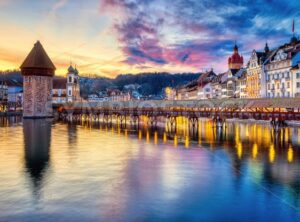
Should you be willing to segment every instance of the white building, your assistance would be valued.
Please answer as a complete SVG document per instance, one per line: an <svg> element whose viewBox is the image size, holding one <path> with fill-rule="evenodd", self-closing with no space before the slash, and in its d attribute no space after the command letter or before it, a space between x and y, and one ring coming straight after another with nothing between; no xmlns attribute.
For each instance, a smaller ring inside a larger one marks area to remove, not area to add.
<svg viewBox="0 0 300 222"><path fill-rule="evenodd" d="M67 102L67 79L65 78L54 78L53 81L52 98L52 103L55 104L62 104Z"/></svg>
<svg viewBox="0 0 300 222"><path fill-rule="evenodd" d="M80 79L78 70L71 65L70 66L68 69L67 78L67 102L74 102L79 101L81 100L80 93Z"/></svg>
<svg viewBox="0 0 300 222"><path fill-rule="evenodd" d="M293 78L293 88L294 96L299 98L300 96L300 62L298 62L291 70L291 74Z"/></svg>
<svg viewBox="0 0 300 222"><path fill-rule="evenodd" d="M88 102L98 102L109 101L109 98L106 96L99 96L96 94L91 94L93 95L89 95L88 98Z"/></svg>
<svg viewBox="0 0 300 222"><path fill-rule="evenodd" d="M80 78L78 74L78 70L76 69L71 66L68 68L68 72L66 78L60 77L55 77L53 80L52 98L52 102L55 104L62 104L68 102L78 102L82 101L82 99L80 95Z"/></svg>
<svg viewBox="0 0 300 222"><path fill-rule="evenodd" d="M262 78L262 86L262 95L269 98L295 97L296 91L296 83L294 82L296 78L291 71L292 67L296 65L300 60L300 52L299 54L300 46L300 41L294 36L289 43L281 46L271 54L264 64L263 68L264 68L263 72L264 78Z"/></svg>

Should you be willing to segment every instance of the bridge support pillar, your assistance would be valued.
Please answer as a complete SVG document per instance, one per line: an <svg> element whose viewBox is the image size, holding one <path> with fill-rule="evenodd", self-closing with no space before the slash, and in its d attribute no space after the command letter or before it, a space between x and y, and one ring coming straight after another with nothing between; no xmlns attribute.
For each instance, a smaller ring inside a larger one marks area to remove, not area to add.
<svg viewBox="0 0 300 222"><path fill-rule="evenodd" d="M225 124L225 118L222 118L218 115L214 117L213 120L215 127L219 128L223 128L223 127Z"/></svg>

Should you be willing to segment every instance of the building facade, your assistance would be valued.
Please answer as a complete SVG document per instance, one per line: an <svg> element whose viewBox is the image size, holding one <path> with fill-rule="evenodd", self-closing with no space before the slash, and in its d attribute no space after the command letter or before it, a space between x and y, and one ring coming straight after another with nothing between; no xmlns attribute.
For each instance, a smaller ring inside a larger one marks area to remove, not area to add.
<svg viewBox="0 0 300 222"><path fill-rule="evenodd" d="M261 93L266 95L267 98L272 98L295 97L295 84L294 82L295 76L293 76L291 70L300 60L300 42L297 38L293 37L289 43L281 46L276 50L270 56L266 61L264 65L264 72L266 84L263 84L267 87L261 89L266 91L266 93Z"/></svg>
<svg viewBox="0 0 300 222"><path fill-rule="evenodd" d="M254 49L252 53L249 61L247 67L246 83L247 93L247 97L250 98L260 98L262 93L261 90L261 78L262 74L263 64L267 58L270 52L267 42L265 46L264 52L258 52Z"/></svg>
<svg viewBox="0 0 300 222"><path fill-rule="evenodd" d="M197 81L198 83L197 95L197 99L211 99L213 96L213 89L211 83L213 79L217 76L212 69L211 70L206 72L201 75L200 76Z"/></svg>
<svg viewBox="0 0 300 222"><path fill-rule="evenodd" d="M233 53L228 59L228 71L223 75L222 75L220 83L221 87L221 98L235 98L240 96L238 95L237 94L239 85L238 80L240 72L240 71L243 67L243 56L240 55L238 51L238 46L235 44L233 48Z"/></svg>
<svg viewBox="0 0 300 222"><path fill-rule="evenodd" d="M76 67L74 69L72 65L70 65L69 69L68 67L67 80L67 102L76 102L81 101L80 92L80 80L79 73Z"/></svg>
<svg viewBox="0 0 300 222"><path fill-rule="evenodd" d="M108 101L129 101L131 100L131 96L129 92L123 92L117 89L108 89L107 91Z"/></svg>
<svg viewBox="0 0 300 222"><path fill-rule="evenodd" d="M300 62L298 62L291 70L291 74L293 78L293 85L294 93L294 97L299 98L300 96Z"/></svg>
<svg viewBox="0 0 300 222"><path fill-rule="evenodd" d="M197 80L195 80L181 87L177 90L177 97L176 95L177 100L196 100L198 96L198 84Z"/></svg>
<svg viewBox="0 0 300 222"><path fill-rule="evenodd" d="M67 79L65 78L54 78L53 81L52 99L53 104L62 104L67 102Z"/></svg>
<svg viewBox="0 0 300 222"><path fill-rule="evenodd" d="M0 112L2 112L6 111L8 99L8 87L5 82L0 82Z"/></svg>
<svg viewBox="0 0 300 222"><path fill-rule="evenodd" d="M246 69L240 69L238 73L237 72L237 77L236 86L237 84L235 95L236 98L248 98L247 91L247 73Z"/></svg>
<svg viewBox="0 0 300 222"><path fill-rule="evenodd" d="M53 116L52 103L52 82L54 74L56 68L48 56L43 47L39 41L36 41L33 48L24 61L20 68L23 76L23 88L24 92L23 113L23 118L45 118Z"/></svg>
<svg viewBox="0 0 300 222"><path fill-rule="evenodd" d="M221 83L222 81L222 77L227 73L223 73L219 74L212 80L210 84L212 89L212 98L222 98L222 87Z"/></svg>
<svg viewBox="0 0 300 222"><path fill-rule="evenodd" d="M233 53L228 59L228 65L229 69L239 69L243 67L243 56L240 55L238 51L238 46L235 44L233 48Z"/></svg>

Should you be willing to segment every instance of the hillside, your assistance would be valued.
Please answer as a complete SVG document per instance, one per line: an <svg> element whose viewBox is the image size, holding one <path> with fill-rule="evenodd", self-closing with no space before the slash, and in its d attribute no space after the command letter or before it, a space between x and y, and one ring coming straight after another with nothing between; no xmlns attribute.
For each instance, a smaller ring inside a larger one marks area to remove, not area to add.
<svg viewBox="0 0 300 222"><path fill-rule="evenodd" d="M94 78L82 77L81 80L81 90L82 96L86 97L87 95L92 94L98 93L104 91L108 88L117 88L123 90L125 86L132 85L136 85L139 89L140 93L145 96L152 95L157 95L161 94L163 89L168 86L173 87L177 87L198 78L200 74L190 73L180 73L176 74L164 73L143 73L135 75L129 74L122 74L113 79L104 77L92 77ZM22 77L19 71L13 71L9 72L0 72L0 81L6 79L16 79L22 81Z"/></svg>

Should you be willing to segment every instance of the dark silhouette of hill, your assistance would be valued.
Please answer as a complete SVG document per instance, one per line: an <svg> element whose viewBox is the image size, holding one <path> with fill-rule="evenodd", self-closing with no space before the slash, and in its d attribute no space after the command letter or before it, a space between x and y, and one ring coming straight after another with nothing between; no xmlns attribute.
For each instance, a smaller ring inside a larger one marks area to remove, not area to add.
<svg viewBox="0 0 300 222"><path fill-rule="evenodd" d="M130 74L120 74L116 78L98 77L97 76L91 77L81 77L81 92L84 97L90 94L96 94L109 88L116 88L122 90L124 89L124 86L132 85L136 85L139 89L140 93L145 96L152 95L160 95L165 87L171 87L175 88L181 85L183 85L193 80L197 79L200 75L200 73L180 73L172 74L165 72L160 73L152 73ZM0 72L0 81L7 79L16 79L22 83L22 76L19 70L15 70L10 71ZM54 78L61 78L63 77L57 76Z"/></svg>

